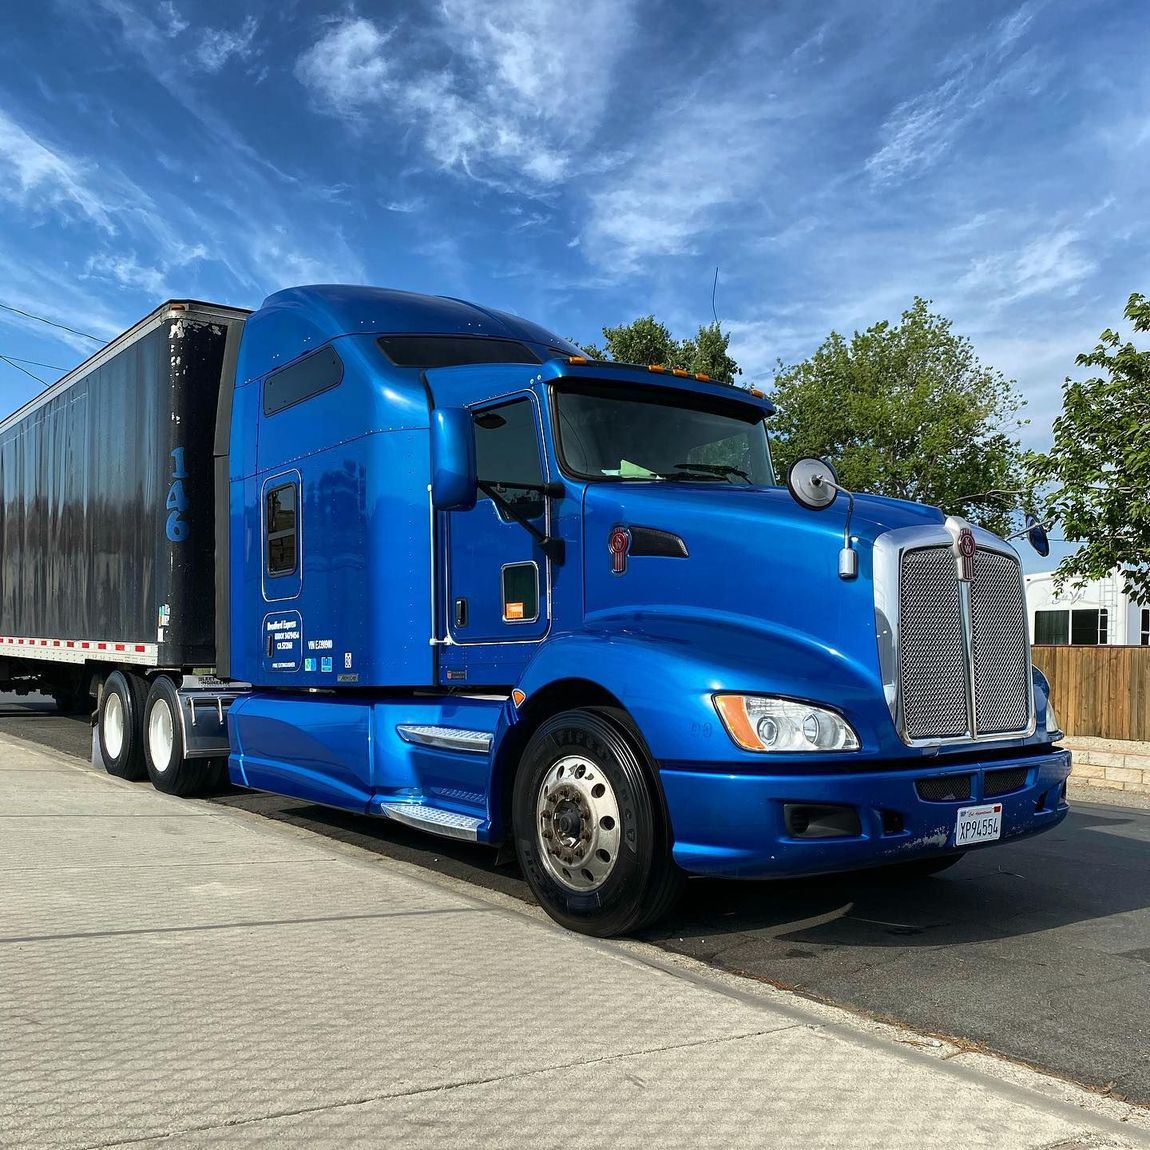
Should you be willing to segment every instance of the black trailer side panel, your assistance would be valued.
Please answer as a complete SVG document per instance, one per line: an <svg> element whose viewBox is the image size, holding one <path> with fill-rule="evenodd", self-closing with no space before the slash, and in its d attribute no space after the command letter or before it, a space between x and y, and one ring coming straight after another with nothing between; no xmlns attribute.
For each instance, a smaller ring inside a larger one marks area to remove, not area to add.
<svg viewBox="0 0 1150 1150"><path fill-rule="evenodd" d="M164 319L22 417L5 422L0 442L0 636L148 645L159 665L211 664L214 652L214 609L212 437L227 324L189 318Z"/></svg>

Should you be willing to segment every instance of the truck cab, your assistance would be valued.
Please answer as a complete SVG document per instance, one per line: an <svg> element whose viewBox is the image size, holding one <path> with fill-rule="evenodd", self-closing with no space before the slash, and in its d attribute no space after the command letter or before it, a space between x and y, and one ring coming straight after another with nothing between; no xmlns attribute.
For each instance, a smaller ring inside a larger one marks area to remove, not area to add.
<svg viewBox="0 0 1150 1150"><path fill-rule="evenodd" d="M1068 763L1042 676L1031 667L1020 562L1009 543L930 507L870 496L802 506L775 475L770 454L770 402L759 393L664 368L587 361L579 349L528 321L456 300L365 288L304 287L275 294L245 322L226 421L226 481L216 485L227 579L216 609L228 622L217 674L250 684L228 713L229 773L235 782L483 843L512 845L540 903L564 926L602 935L636 931L666 911L686 874L770 878L899 865L906 873L941 870L969 851L1053 827L1065 816Z"/></svg>

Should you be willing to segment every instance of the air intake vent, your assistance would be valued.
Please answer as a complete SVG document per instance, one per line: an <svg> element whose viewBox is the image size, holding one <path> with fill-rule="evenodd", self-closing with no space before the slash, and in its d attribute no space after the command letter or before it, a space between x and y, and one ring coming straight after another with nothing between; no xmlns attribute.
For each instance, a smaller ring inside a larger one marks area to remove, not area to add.
<svg viewBox="0 0 1150 1150"><path fill-rule="evenodd" d="M915 785L921 800L929 802L943 802L964 801L970 799L972 791L971 786L972 778L971 774L956 774L919 779Z"/></svg>
<svg viewBox="0 0 1150 1150"><path fill-rule="evenodd" d="M1021 789L1026 785L1028 770L1024 767L1013 768L986 772L984 783L984 796L990 798L1002 796Z"/></svg>

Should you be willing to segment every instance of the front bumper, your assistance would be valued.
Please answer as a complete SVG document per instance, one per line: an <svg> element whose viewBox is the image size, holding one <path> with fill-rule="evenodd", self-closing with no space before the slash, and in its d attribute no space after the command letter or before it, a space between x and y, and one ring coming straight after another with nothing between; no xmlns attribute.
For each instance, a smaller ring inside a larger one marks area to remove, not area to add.
<svg viewBox="0 0 1150 1150"><path fill-rule="evenodd" d="M690 874L750 878L806 876L871 867L953 852L957 810L986 802L1002 803L1002 839L960 849L975 850L1049 830L1068 814L1064 785L1071 768L1070 751L1053 748L1019 758L941 764L936 760L922 768L827 774L738 775L666 763L659 772L673 830L675 861ZM788 831L785 813L786 804L849 806L858 813L859 833L835 837L803 838ZM929 802L919 796L918 783L952 775L969 775L970 798ZM1025 768L1025 781L1020 788L986 798L986 773Z"/></svg>

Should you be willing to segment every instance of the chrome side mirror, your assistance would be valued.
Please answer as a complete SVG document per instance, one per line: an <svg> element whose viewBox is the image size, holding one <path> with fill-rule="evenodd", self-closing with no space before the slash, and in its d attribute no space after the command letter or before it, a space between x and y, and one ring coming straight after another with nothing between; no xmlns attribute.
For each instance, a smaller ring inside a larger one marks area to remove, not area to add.
<svg viewBox="0 0 1150 1150"><path fill-rule="evenodd" d="M1025 518L1025 531L1029 544L1040 557L1048 557L1050 553L1050 542L1046 527L1032 514L1027 514Z"/></svg>
<svg viewBox="0 0 1150 1150"><path fill-rule="evenodd" d="M825 510L833 504L838 494L837 476L832 466L825 461L811 457L804 457L794 462L787 473L787 487L793 499L806 508L817 511Z"/></svg>

